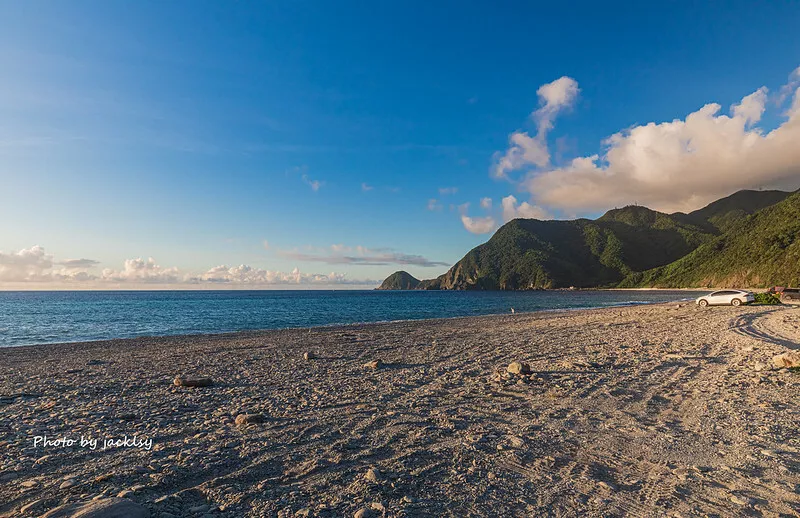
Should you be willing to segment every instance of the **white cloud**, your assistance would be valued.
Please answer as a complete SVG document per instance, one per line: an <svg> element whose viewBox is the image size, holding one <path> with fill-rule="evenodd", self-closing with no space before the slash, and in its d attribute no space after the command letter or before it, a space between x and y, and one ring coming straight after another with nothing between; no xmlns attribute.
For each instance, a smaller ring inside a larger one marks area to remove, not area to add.
<svg viewBox="0 0 800 518"><path fill-rule="evenodd" d="M443 196L456 194L458 192L458 188L456 187L444 187L438 189L440 195Z"/></svg>
<svg viewBox="0 0 800 518"><path fill-rule="evenodd" d="M800 186L800 67L790 75L788 83L779 89L780 94L770 97L767 87L759 88L731 106L729 113L723 113L720 104L710 103L680 119L660 123L654 122L625 129L604 140L602 153L578 157L559 167L551 166L546 136L559 112L573 104L579 92L576 82L567 77L544 86L538 90L542 106L531 115L537 123L537 135L532 137L525 132L512 133L508 150L496 160L494 176L507 178L510 171L522 171L513 182L531 195L530 204L514 207L515 214L537 217L538 210L557 210L567 214L591 214L614 207L635 203L666 212L690 211L741 189L770 188L793 190ZM769 130L760 125L772 98L786 119L776 128Z"/></svg>
<svg viewBox="0 0 800 518"><path fill-rule="evenodd" d="M504 154L496 156L496 163L491 171L495 178L506 178L509 172L514 171L531 164L540 167L546 167L550 162L550 155L547 143L547 134L552 129L555 118L563 110L573 105L579 93L578 83L574 79L564 76L550 83L541 86L537 91L541 107L531 114L531 118L536 122L537 132L533 138L528 132L516 131L509 136L509 147Z"/></svg>
<svg viewBox="0 0 800 518"><path fill-rule="evenodd" d="M102 273L102 280L117 282L126 282L149 283L168 284L178 282L181 278L180 272L176 267L164 268L157 264L153 258L144 259L140 258L135 259L128 259L124 261L123 269L118 271L110 269L104 269Z"/></svg>
<svg viewBox="0 0 800 518"><path fill-rule="evenodd" d="M38 245L27 249L23 249L18 252L4 253L0 251L0 281L36 281L45 280L50 276L45 272L53 267L53 257L45 253L44 248Z"/></svg>
<svg viewBox="0 0 800 518"><path fill-rule="evenodd" d="M496 221L492 216L478 217L471 217L463 213L460 218L465 229L474 234L486 234L494 231L497 225Z"/></svg>
<svg viewBox="0 0 800 518"><path fill-rule="evenodd" d="M427 206L427 210L432 211L437 211L442 209L442 205L439 203L437 199L433 198L428 200Z"/></svg>
<svg viewBox="0 0 800 518"><path fill-rule="evenodd" d="M57 262L40 245L7 254L0 251L0 285L23 288L32 284L56 287L65 285L73 289L77 286L100 289L124 285L132 287L159 286L168 286L227 285L269 286L290 284L301 285L374 285L380 282L375 280L352 280L347 278L346 274L333 272L328 274L304 273L296 268L290 272L271 271L244 265L231 267L217 266L199 275L181 271L176 267L165 268L157 264L154 259L129 259L124 262L122 270L104 269L101 275L95 275L88 271L99 263L90 259L68 260ZM413 265L416 256L407 256Z"/></svg>
<svg viewBox="0 0 800 518"><path fill-rule="evenodd" d="M302 178L303 182L310 186L313 192L317 192L324 184L324 182L317 180L313 180L309 178L307 174L303 174L301 178Z"/></svg>
<svg viewBox="0 0 800 518"><path fill-rule="evenodd" d="M607 150L602 157L596 155L574 159L568 166L541 172L530 172L524 184L538 204L578 213L584 213L635 203L666 212L694 210L714 200L741 189L766 187L771 188L798 189L800 180L800 110L790 109L788 120L767 134L753 125L760 120L766 101L766 89L759 89L734 106L730 116L719 113L721 108L718 104L708 104L681 120L637 126L611 136L606 142ZM792 107L799 107L800 90L795 92Z"/></svg>
<svg viewBox="0 0 800 518"><path fill-rule="evenodd" d="M373 190L374 188L373 186L369 185L366 183L362 183L361 186L361 190L364 192L368 192Z"/></svg>
<svg viewBox="0 0 800 518"><path fill-rule="evenodd" d="M532 205L527 202L517 203L517 199L513 195L509 195L501 200L503 217L503 221L507 222L517 218L537 219L544 220L551 218L546 210L540 207Z"/></svg>
<svg viewBox="0 0 800 518"><path fill-rule="evenodd" d="M579 90L577 81L567 76L564 76L554 81L541 86L537 91L540 101L543 105L531 115L534 120L536 120L538 128L540 134L551 129L555 118L561 110L571 106L578 96Z"/></svg>
<svg viewBox="0 0 800 518"><path fill-rule="evenodd" d="M37 245L27 249L23 249L17 252L6 253L0 252L0 282L10 283L29 282L66 282L91 280L97 278L86 271L86 270L96 265L97 261L86 259L68 260L56 263L51 255L46 253L43 247Z"/></svg>
<svg viewBox="0 0 800 518"><path fill-rule="evenodd" d="M787 84L783 85L776 100L776 104L780 105L785 102L786 99L795 95L797 88L800 87L800 67L797 67L789 76Z"/></svg>
<svg viewBox="0 0 800 518"><path fill-rule="evenodd" d="M418 266L423 267L448 266L447 262L433 261L422 256L397 252L388 248L372 249L361 246L352 247L341 244L334 244L327 250L314 250L310 253L293 250L279 252L281 256L299 261L310 262L320 262L333 265L340 264L355 264L369 266L381 266L393 264Z"/></svg>
<svg viewBox="0 0 800 518"><path fill-rule="evenodd" d="M267 239L262 242L262 245L265 250L269 250L270 249L270 245Z"/></svg>
<svg viewBox="0 0 800 518"><path fill-rule="evenodd" d="M493 203L491 198L485 197L480 200L480 205L483 209L487 210L491 210Z"/></svg>
<svg viewBox="0 0 800 518"><path fill-rule="evenodd" d="M765 87L761 87L756 92L744 97L740 103L736 104L731 107L732 112L735 117L739 117L745 120L747 126L759 122L764 112L767 98L768 89Z"/></svg>
<svg viewBox="0 0 800 518"><path fill-rule="evenodd" d="M484 234L489 233L495 230L497 226L495 218L490 215L482 217L470 217L467 213L470 203L465 203L458 207L461 217L462 224L466 230L474 234Z"/></svg>
<svg viewBox="0 0 800 518"><path fill-rule="evenodd" d="M379 281L348 280L345 274L332 272L328 274L308 274L301 272L297 267L288 273L257 268L246 265L242 265L231 267L221 265L211 269L199 276L188 279L188 282L197 283L205 282L210 283L241 284L258 286L259 285L294 285L315 284L319 285L340 284L375 284Z"/></svg>

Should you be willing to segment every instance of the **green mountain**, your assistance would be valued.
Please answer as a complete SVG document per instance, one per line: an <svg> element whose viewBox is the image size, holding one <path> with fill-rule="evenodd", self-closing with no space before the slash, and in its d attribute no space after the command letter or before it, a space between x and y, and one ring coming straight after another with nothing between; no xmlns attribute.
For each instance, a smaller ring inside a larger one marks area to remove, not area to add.
<svg viewBox="0 0 800 518"><path fill-rule="evenodd" d="M764 287L774 285L800 286L800 191L798 191L776 204L740 218L729 226L728 231L700 246L691 253L672 263L643 272L632 274L621 283L621 287L674 287L697 286L720 287Z"/></svg>
<svg viewBox="0 0 800 518"><path fill-rule="evenodd" d="M687 223L698 225L714 233L720 233L728 231L744 220L747 216L767 207L774 205L782 201L793 193L773 190L763 191L743 190L711 203L705 207L692 212L688 214L678 213L672 215L678 219Z"/></svg>
<svg viewBox="0 0 800 518"><path fill-rule="evenodd" d="M745 265L754 264L752 254L761 257L763 264L758 272L772 271L777 261L777 253L766 257L762 249L748 255L747 235L753 238L768 228L776 230L775 240L787 248L795 241L790 217L770 216L780 207L791 203L798 196L778 191L741 191L691 213L664 214L644 207L634 206L611 210L596 220L548 221L516 219L505 224L485 243L473 249L444 274L434 279L409 283L402 282L402 272L396 272L385 281L380 289L515 290L575 287L655 286L674 287L710 285L715 273L720 272L719 282L734 282L734 277L749 281L782 277L790 265L777 269L774 276L759 273L744 275L740 268L720 269L715 253L737 242L730 258ZM699 263L711 265L700 269L704 274L693 275ZM743 232L759 221L759 230ZM795 256L794 265L796 271L799 263ZM684 262L694 257L692 264Z"/></svg>
<svg viewBox="0 0 800 518"><path fill-rule="evenodd" d="M416 289L420 283L420 281L405 271L397 271L386 278L378 289L381 290L409 290Z"/></svg>
<svg viewBox="0 0 800 518"><path fill-rule="evenodd" d="M632 273L647 270L673 261L689 253L702 243L713 238L712 234L695 225L683 223L668 215L642 207L632 206L610 211L597 220L580 219L571 221L544 221L529 219L515 219L499 229L488 242L473 249L446 273L436 279L420 283L420 289L499 290L604 286L615 285Z"/></svg>

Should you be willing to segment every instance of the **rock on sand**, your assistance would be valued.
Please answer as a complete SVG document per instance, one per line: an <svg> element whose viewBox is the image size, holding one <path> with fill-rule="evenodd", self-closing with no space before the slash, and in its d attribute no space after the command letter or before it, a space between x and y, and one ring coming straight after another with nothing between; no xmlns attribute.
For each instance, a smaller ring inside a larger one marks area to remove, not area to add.
<svg viewBox="0 0 800 518"><path fill-rule="evenodd" d="M507 370L509 373L519 375L525 374L529 374L532 372L529 364L515 361L508 365Z"/></svg>
<svg viewBox="0 0 800 518"><path fill-rule="evenodd" d="M213 383L212 379L207 377L176 377L173 382L175 386L190 387L204 387L211 386Z"/></svg>
<svg viewBox="0 0 800 518"><path fill-rule="evenodd" d="M793 351L777 355L772 358L772 362L775 367L780 368L796 368L800 367L800 353Z"/></svg>

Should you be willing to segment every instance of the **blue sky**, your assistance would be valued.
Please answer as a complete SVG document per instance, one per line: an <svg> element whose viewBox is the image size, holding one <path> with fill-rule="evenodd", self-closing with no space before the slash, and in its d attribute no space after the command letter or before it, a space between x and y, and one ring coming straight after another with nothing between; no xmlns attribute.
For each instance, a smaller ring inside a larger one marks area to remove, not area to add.
<svg viewBox="0 0 800 518"><path fill-rule="evenodd" d="M380 279L400 268L424 279L438 275L510 217L593 217L612 207L636 202L666 211L689 210L744 187L800 188L797 152L796 88L800 86L800 10L789 2L708 4L580 3L570 5L473 2L233 2L9 1L0 3L0 279L0 286L50 285L119 287L146 284L256 285L290 287L294 281L317 287ZM510 167L497 169L502 157L510 157Z"/></svg>

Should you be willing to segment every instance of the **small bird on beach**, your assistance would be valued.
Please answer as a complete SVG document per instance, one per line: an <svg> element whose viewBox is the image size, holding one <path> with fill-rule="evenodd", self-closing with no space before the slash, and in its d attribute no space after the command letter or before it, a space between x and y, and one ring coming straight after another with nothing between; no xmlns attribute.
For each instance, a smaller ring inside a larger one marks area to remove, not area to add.
<svg viewBox="0 0 800 518"><path fill-rule="evenodd" d="M516 313L515 312L515 310L512 306L511 311L512 314Z"/></svg>

